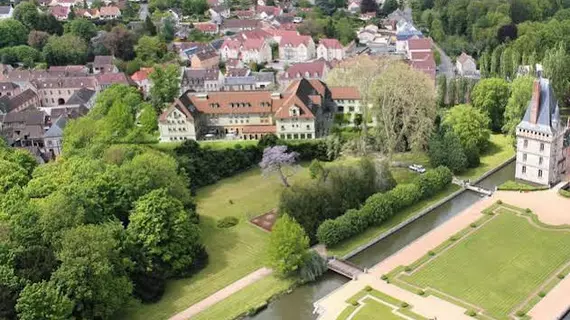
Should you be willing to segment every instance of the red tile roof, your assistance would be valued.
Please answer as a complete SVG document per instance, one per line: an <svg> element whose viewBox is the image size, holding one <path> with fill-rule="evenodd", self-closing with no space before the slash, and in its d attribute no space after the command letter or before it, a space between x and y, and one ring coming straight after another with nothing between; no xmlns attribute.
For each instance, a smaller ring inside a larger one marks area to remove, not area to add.
<svg viewBox="0 0 570 320"><path fill-rule="evenodd" d="M67 18L70 11L69 7L61 6L57 5L50 8L50 12L53 16L61 18Z"/></svg>
<svg viewBox="0 0 570 320"><path fill-rule="evenodd" d="M177 99L174 103L169 106L160 116L158 120L160 122L166 122L167 120L168 115L175 109L179 110L181 112L185 115L190 119L193 119L193 117L189 110L183 105L179 99Z"/></svg>
<svg viewBox="0 0 570 320"><path fill-rule="evenodd" d="M118 7L114 6L109 6L105 7L101 7L99 12L101 16L119 16L121 13Z"/></svg>
<svg viewBox="0 0 570 320"><path fill-rule="evenodd" d="M418 39L409 39L408 42L408 48L410 51L413 50L427 50L431 49L432 43L431 39L429 38L420 38Z"/></svg>
<svg viewBox="0 0 570 320"><path fill-rule="evenodd" d="M97 81L99 85L104 85L121 84L130 85L131 83L128 78L124 73L103 73L101 74L97 74L96 77Z"/></svg>
<svg viewBox="0 0 570 320"><path fill-rule="evenodd" d="M276 126L272 125L247 125L249 126L244 126L242 130L242 133L275 133L276 131Z"/></svg>
<svg viewBox="0 0 570 320"><path fill-rule="evenodd" d="M331 96L333 100L360 100L361 98L360 94L357 88L353 87L330 87L329 89L331 93Z"/></svg>
<svg viewBox="0 0 570 320"><path fill-rule="evenodd" d="M258 39L249 39L243 42L243 48L246 50L261 50L265 42L264 40Z"/></svg>
<svg viewBox="0 0 570 320"><path fill-rule="evenodd" d="M269 15L277 16L278 15L282 12L281 8L273 6L257 6L256 8L256 12L259 13L265 12L268 16Z"/></svg>
<svg viewBox="0 0 570 320"><path fill-rule="evenodd" d="M295 79L303 77L310 78L322 78L325 72L328 67L327 62L323 60L318 60L311 62L297 63L290 66L281 76L282 79Z"/></svg>
<svg viewBox="0 0 570 320"><path fill-rule="evenodd" d="M131 77L132 80L135 81L142 81L148 79L149 75L153 72L153 68L141 68L140 70L134 73Z"/></svg>
<svg viewBox="0 0 570 320"><path fill-rule="evenodd" d="M217 28L216 24L208 22L203 22L205 23L194 23L194 28L203 32L216 32Z"/></svg>
<svg viewBox="0 0 570 320"><path fill-rule="evenodd" d="M462 54L456 60L462 64L463 64L469 60L473 60L474 61L473 57L469 55L464 52L462 52Z"/></svg>
<svg viewBox="0 0 570 320"><path fill-rule="evenodd" d="M318 41L320 45L322 44L325 48L330 49L341 49L343 48L340 42L336 39L322 39Z"/></svg>
<svg viewBox="0 0 570 320"><path fill-rule="evenodd" d="M234 49L239 50L239 49L241 46L241 41L237 40L239 39L232 38L228 38L226 39L225 39L220 48L221 49L223 49L227 47L230 49Z"/></svg>
<svg viewBox="0 0 570 320"><path fill-rule="evenodd" d="M289 45L290 46L297 47L303 44L307 46L308 46L311 40L311 36L299 35L293 35L285 34L287 35L283 35L280 41L279 45L281 46L285 46Z"/></svg>

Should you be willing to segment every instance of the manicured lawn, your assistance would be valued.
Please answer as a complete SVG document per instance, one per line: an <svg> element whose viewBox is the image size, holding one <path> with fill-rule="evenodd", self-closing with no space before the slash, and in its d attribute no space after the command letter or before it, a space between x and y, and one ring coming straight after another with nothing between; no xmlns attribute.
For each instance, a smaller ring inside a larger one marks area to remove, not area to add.
<svg viewBox="0 0 570 320"><path fill-rule="evenodd" d="M288 290L292 286L292 281L288 280L280 279L274 276L269 276L241 290L222 301L216 304L191 319L196 320L230 320L235 318L250 310L256 309L264 305L275 294Z"/></svg>
<svg viewBox="0 0 570 320"><path fill-rule="evenodd" d="M393 155L391 161L392 163L397 162L409 164L418 164L422 165L426 168L431 168L427 154L423 153L413 153L410 152L406 153L398 153ZM419 174L410 170L407 166L403 167L398 167L392 166L390 169L395 180L399 183L409 183L415 178L419 175Z"/></svg>
<svg viewBox="0 0 570 320"><path fill-rule="evenodd" d="M479 167L468 169L458 177L461 179L468 179L475 180L490 170L496 167L515 155L515 152L510 137L500 134L492 134L490 140L490 145L483 155L481 155L480 163Z"/></svg>
<svg viewBox="0 0 570 320"><path fill-rule="evenodd" d="M506 211L502 212L474 232L414 271L410 276L403 275L399 278L421 288L432 288L482 308L490 316L503 319L513 312L519 311L515 308L526 299L534 295L535 291L551 277L556 275L557 270L570 260L570 230L566 231L540 228L530 222L525 218Z"/></svg>
<svg viewBox="0 0 570 320"><path fill-rule="evenodd" d="M530 183L525 181L521 181L509 180L498 186L498 190L509 191L535 191L544 190L548 189L548 186L534 185Z"/></svg>
<svg viewBox="0 0 570 320"><path fill-rule="evenodd" d="M354 320L373 320L377 319L388 320L400 320L405 319L393 313L391 308L386 305L379 302L370 298L368 298L363 301L364 305L352 318Z"/></svg>
<svg viewBox="0 0 570 320"><path fill-rule="evenodd" d="M258 142L257 140L220 140L216 141L201 141L199 142L202 147L210 147L213 149L220 149L233 148L239 145L243 147L250 146L256 146Z"/></svg>
<svg viewBox="0 0 570 320"><path fill-rule="evenodd" d="M209 254L209 262L206 268L190 278L169 281L164 295L158 303L145 305L139 305L131 309L126 317L130 319L165 319L185 309L215 292L248 274L263 266L269 234L253 226L248 222L249 218L263 213L277 206L280 194L283 187L276 176L263 177L259 169L252 169L248 171L210 186L200 189L196 197L203 239ZM228 229L219 229L216 225L217 220L227 216L237 216L240 220L238 225ZM303 167L296 175L291 178L292 183L308 178L308 171Z"/></svg>
<svg viewBox="0 0 570 320"><path fill-rule="evenodd" d="M337 256L342 257L358 247L363 245L409 218L414 216L427 207L436 203L456 191L460 189L460 187L451 183L449 186L431 198L423 200L412 206L397 213L380 226L376 226L369 228L362 233L346 240L335 246L327 249L329 256Z"/></svg>

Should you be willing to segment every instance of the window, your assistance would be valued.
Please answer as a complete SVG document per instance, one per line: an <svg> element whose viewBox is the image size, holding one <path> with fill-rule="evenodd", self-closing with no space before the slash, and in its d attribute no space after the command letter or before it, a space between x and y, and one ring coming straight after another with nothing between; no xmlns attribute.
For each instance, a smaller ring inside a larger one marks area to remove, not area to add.
<svg viewBox="0 0 570 320"><path fill-rule="evenodd" d="M349 107L349 112L354 112L355 108L352 106Z"/></svg>
<svg viewBox="0 0 570 320"><path fill-rule="evenodd" d="M527 160L527 155L525 152L523 155L523 161L526 162Z"/></svg>
<svg viewBox="0 0 570 320"><path fill-rule="evenodd" d="M529 140L525 139L523 145L525 148L528 147L528 141Z"/></svg>
<svg viewBox="0 0 570 320"><path fill-rule="evenodd" d="M539 157L539 165L542 165L543 161L543 157Z"/></svg>
<svg viewBox="0 0 570 320"><path fill-rule="evenodd" d="M280 139L285 139L285 135L284 134L280 134Z"/></svg>
<svg viewBox="0 0 570 320"><path fill-rule="evenodd" d="M337 109L338 112L344 112L344 107L342 106L338 106Z"/></svg>
<svg viewBox="0 0 570 320"><path fill-rule="evenodd" d="M541 143L540 146L540 151L544 151L544 143Z"/></svg>
<svg viewBox="0 0 570 320"><path fill-rule="evenodd" d="M310 133L308 134L307 135L307 139L312 139L312 134Z"/></svg>
<svg viewBox="0 0 570 320"><path fill-rule="evenodd" d="M310 130L310 125L307 125L306 128L308 130Z"/></svg>
<svg viewBox="0 0 570 320"><path fill-rule="evenodd" d="M526 166L522 166L522 173L525 174L526 174Z"/></svg>
<svg viewBox="0 0 570 320"><path fill-rule="evenodd" d="M542 169L541 171L539 168L538 172L538 176L540 179L543 175Z"/></svg>
<svg viewBox="0 0 570 320"><path fill-rule="evenodd" d="M285 126L283 125L281 125L281 130L285 130Z"/></svg>
<svg viewBox="0 0 570 320"><path fill-rule="evenodd" d="M287 139L291 139L291 134L287 134Z"/></svg>

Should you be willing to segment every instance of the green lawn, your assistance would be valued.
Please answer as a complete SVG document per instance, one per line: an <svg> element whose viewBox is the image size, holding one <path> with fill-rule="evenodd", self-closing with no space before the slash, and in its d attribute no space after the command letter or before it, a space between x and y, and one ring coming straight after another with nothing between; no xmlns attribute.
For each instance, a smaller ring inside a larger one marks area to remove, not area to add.
<svg viewBox="0 0 570 320"><path fill-rule="evenodd" d="M422 165L427 168L431 168L428 157L426 153L414 153L408 152L406 153L397 153L392 156L392 163L399 162L409 164L418 164ZM393 176L395 180L399 183L409 183L419 175L419 174L410 170L407 166L403 167L396 167L392 166L390 169Z"/></svg>
<svg viewBox="0 0 570 320"><path fill-rule="evenodd" d="M288 290L293 283L291 280L286 280L278 278L274 276L269 276L243 289L209 308L192 318L194 320L231 320L237 318L244 313L264 306L267 302L274 294Z"/></svg>
<svg viewBox="0 0 570 320"><path fill-rule="evenodd" d="M277 206L280 193L283 187L276 176L263 177L259 169L253 169L199 190L196 199L203 239L210 257L207 267L192 277L183 279L169 281L164 295L157 304L138 305L130 309L126 317L130 319L165 319L205 298L213 293L263 266L265 253L269 234L248 223L249 218L264 213ZM217 220L227 216L237 216L240 220L238 225L229 229L220 229L216 227ZM308 178L308 171L303 167L296 175L291 178L292 183Z"/></svg>
<svg viewBox="0 0 570 320"><path fill-rule="evenodd" d="M363 301L364 305L352 318L354 320L374 320L378 319L387 320L400 320L405 319L397 315L392 312L393 309L371 298L368 298Z"/></svg>
<svg viewBox="0 0 570 320"><path fill-rule="evenodd" d="M483 155L481 155L480 163L479 167L468 169L458 177L461 179L468 179L475 180L490 170L496 167L515 155L515 152L510 137L500 134L492 134L490 140L490 145Z"/></svg>
<svg viewBox="0 0 570 320"><path fill-rule="evenodd" d="M250 146L256 146L258 142L257 140L219 140L215 141L201 141L199 142L202 147L206 147L208 146L212 148L213 149L220 149L233 148L239 145L243 147Z"/></svg>
<svg viewBox="0 0 570 320"><path fill-rule="evenodd" d="M570 260L570 230L550 229L539 228L523 217L516 215L509 211L502 210L498 215L455 245L421 266L411 276L403 275L399 279L422 288L432 288L482 308L490 316L505 320L511 312L518 311L516 307L520 304L551 277L565 264Z"/></svg>

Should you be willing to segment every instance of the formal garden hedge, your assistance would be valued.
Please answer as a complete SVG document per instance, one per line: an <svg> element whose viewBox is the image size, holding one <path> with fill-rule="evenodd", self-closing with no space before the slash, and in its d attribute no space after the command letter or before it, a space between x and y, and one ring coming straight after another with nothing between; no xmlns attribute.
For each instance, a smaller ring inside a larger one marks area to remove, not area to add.
<svg viewBox="0 0 570 320"><path fill-rule="evenodd" d="M570 198L570 191L568 190L563 189L561 188L558 193L562 196L568 198Z"/></svg>
<svg viewBox="0 0 570 320"><path fill-rule="evenodd" d="M279 213L286 213L297 221L302 226L312 242L316 242L316 232L319 224L327 219L333 219L343 214L351 208L358 208L367 198L375 193L387 191L395 186L395 182L386 163L377 163L365 157L357 162L327 166L323 175L308 182L294 185L284 190L280 198Z"/></svg>
<svg viewBox="0 0 570 320"><path fill-rule="evenodd" d="M325 220L318 228L317 233L317 238L319 242L328 246L332 246L363 231L369 227L375 225L379 225L399 211L416 203L422 199L428 198L442 190L452 182L452 172L446 167L442 166L429 171L415 179L414 183L406 184L402 184L387 192L383 193L377 193L369 197L361 208L348 210L345 214L334 219Z"/></svg>
<svg viewBox="0 0 570 320"><path fill-rule="evenodd" d="M193 191L200 187L212 184L223 178L229 177L255 166L260 162L264 148L270 145L287 145L289 151L294 151L299 153L299 161L305 161L315 159L326 161L334 160L335 153L328 152L326 140L286 141L279 140L276 138L263 139L256 145L242 147L240 144L232 148L218 149L214 149L208 146L204 147L192 140L188 140L179 146L174 148L173 152L178 161L180 167L188 177L191 177L189 184Z"/></svg>

